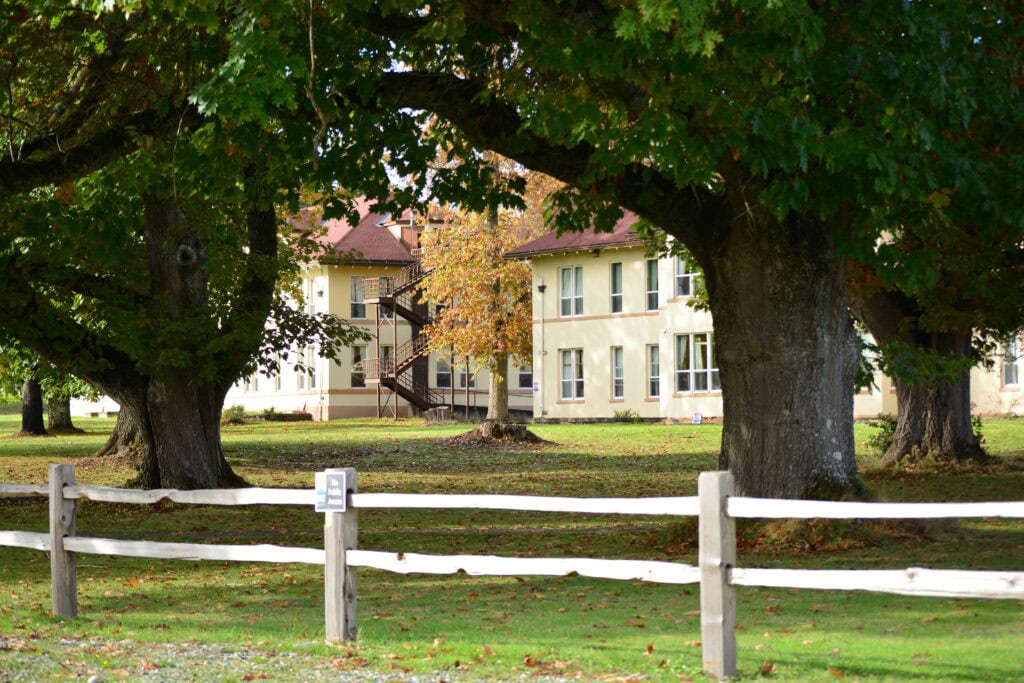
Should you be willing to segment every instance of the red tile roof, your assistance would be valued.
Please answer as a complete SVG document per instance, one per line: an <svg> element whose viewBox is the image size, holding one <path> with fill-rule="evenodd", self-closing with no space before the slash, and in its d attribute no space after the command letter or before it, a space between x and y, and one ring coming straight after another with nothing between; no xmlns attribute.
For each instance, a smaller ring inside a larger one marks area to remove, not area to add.
<svg viewBox="0 0 1024 683"><path fill-rule="evenodd" d="M407 246L397 239L385 225L393 222L388 215L373 211L374 204L362 198L355 200L354 208L360 218L354 226L345 218L330 219L322 223L327 232L316 239L325 248L324 259L344 258L346 263L361 264L409 264L416 260ZM291 221L294 226L301 229L304 224L309 224L314 220L315 212L305 209L301 215Z"/></svg>
<svg viewBox="0 0 1024 683"><path fill-rule="evenodd" d="M590 250L606 248L636 246L644 244L632 227L639 218L630 211L626 211L609 232L596 232L592 229L579 232L567 232L560 235L555 232L548 233L535 240L509 251L505 254L506 258L526 258L537 255L551 254L581 250Z"/></svg>

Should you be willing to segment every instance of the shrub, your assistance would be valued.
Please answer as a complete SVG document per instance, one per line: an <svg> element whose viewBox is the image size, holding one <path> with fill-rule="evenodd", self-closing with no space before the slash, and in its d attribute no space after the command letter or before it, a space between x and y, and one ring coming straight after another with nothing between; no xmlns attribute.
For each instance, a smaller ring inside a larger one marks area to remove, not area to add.
<svg viewBox="0 0 1024 683"><path fill-rule="evenodd" d="M867 440L867 446L880 455L884 455L888 450L892 443L897 424L896 416L887 414L879 414L877 419L869 422L868 424L878 429Z"/></svg>
<svg viewBox="0 0 1024 683"><path fill-rule="evenodd" d="M238 425L246 423L246 419L244 407L240 405L233 405L223 410L221 420L221 425Z"/></svg>
<svg viewBox="0 0 1024 683"><path fill-rule="evenodd" d="M623 410L617 410L613 412L613 416L617 421L626 422L632 421L632 422L636 423L640 421L640 415L636 410L630 409L625 409Z"/></svg>

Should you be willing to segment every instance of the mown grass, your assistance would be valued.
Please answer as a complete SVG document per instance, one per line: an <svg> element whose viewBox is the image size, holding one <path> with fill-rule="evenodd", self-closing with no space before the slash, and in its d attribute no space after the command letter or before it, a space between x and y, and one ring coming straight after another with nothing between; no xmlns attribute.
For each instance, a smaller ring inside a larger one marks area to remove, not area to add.
<svg viewBox="0 0 1024 683"><path fill-rule="evenodd" d="M363 681L377 676L507 680L539 675L662 680L701 678L698 588L570 578L553 579L404 576L360 569L360 639L356 645L323 645L322 568L291 564L192 563L80 556L78 620L49 617L48 559L44 553L0 547L0 681L101 675L106 680L292 680L335 679L343 670ZM228 460L254 485L312 487L312 472L328 467L355 466L362 491L483 492L581 496L690 495L698 472L714 468L720 429L709 425L537 425L532 429L549 444L485 449L452 447L442 439L465 430L466 426L350 419L331 423L261 423L224 429ZM743 589L739 590L739 663L743 677L785 680L1024 680L1022 602L932 599L855 593ZM361 547L409 552L648 558L692 563L696 560L691 528L672 519L459 511L365 511L360 518ZM900 568L918 566L1020 570L1024 552L1024 524L982 519L924 529L862 525L748 526L743 530L739 564L751 566ZM258 507L233 509L165 504L151 507L86 503L79 508L79 534L207 542L321 546L322 517L310 509ZM863 479L875 496L889 500L1014 500L1024 493L1024 420L994 420L984 423L993 465L961 470L928 466L884 471L863 447L871 428L857 425ZM74 461L79 482L120 486L131 473L115 461L91 458L114 421L83 418L84 436L0 440L0 482L43 483L49 462ZM0 503L0 529L45 530L45 502ZM0 416L0 434L17 432L17 416Z"/></svg>

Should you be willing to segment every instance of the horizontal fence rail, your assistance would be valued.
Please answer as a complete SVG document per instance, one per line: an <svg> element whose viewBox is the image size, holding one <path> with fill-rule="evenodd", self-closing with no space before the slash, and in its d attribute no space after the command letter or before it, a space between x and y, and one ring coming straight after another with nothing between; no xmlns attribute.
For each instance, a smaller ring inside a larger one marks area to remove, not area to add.
<svg viewBox="0 0 1024 683"><path fill-rule="evenodd" d="M77 535L75 525L77 500L147 505L166 500L182 504L219 505L313 505L317 500L316 490L263 488L199 490L160 489L144 491L76 484L72 465L52 465L48 486L0 484L0 498L49 497L50 532L0 531L0 545L50 552L54 615L77 616L76 554L91 554L172 560L301 563L325 566L325 631L328 639L356 639L357 567L400 573L465 574L476 576L572 576L671 584L700 583L702 643L704 670L716 677L736 676L735 615L737 586L870 591L904 595L961 598L1024 599L1024 571L974 571L919 568L871 570L814 570L740 567L736 561L735 522L737 518L916 519L965 518L1024 518L1024 502L944 503L876 503L765 499L734 496L729 472L706 472L698 478L698 497L584 498L508 495L359 493L355 469L327 470L346 476L346 510L325 512L324 549L268 545L228 545L105 539ZM358 510L423 508L698 517L698 565L646 560L587 558L531 558L467 555L431 555L358 549Z"/></svg>
<svg viewBox="0 0 1024 683"><path fill-rule="evenodd" d="M726 511L729 516L737 518L809 519L816 518L839 519L942 519L965 518L1024 518L1024 502L942 503L893 503L826 501L730 497L726 503Z"/></svg>
<svg viewBox="0 0 1024 683"><path fill-rule="evenodd" d="M492 510L612 514L697 516L699 510L698 497L602 498L546 497L536 496L448 494L357 493L351 495L352 507L363 509L487 509Z"/></svg>
<svg viewBox="0 0 1024 683"><path fill-rule="evenodd" d="M455 555L443 556L358 550L349 550L347 561L352 566L373 568L398 573L454 574L462 572L474 576L561 576L578 575L593 578L620 580L634 580L670 584L687 584L700 582L700 572L697 567L669 562L575 558L527 558L471 555Z"/></svg>

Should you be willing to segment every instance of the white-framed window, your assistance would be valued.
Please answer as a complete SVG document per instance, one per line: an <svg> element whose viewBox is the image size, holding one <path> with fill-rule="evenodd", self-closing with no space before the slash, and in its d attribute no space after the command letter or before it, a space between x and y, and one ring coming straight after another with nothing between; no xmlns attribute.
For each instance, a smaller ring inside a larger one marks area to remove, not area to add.
<svg viewBox="0 0 1024 683"><path fill-rule="evenodd" d="M308 381L308 385L309 389L317 389L317 351L315 347L311 346L306 347L306 373Z"/></svg>
<svg viewBox="0 0 1024 683"><path fill-rule="evenodd" d="M520 389L532 389L533 385L533 376L532 365L525 364L518 367L518 380L517 387Z"/></svg>
<svg viewBox="0 0 1024 683"><path fill-rule="evenodd" d="M468 365L463 365L459 375L459 388L464 389L468 388L473 389L476 385L476 372L471 372Z"/></svg>
<svg viewBox="0 0 1024 683"><path fill-rule="evenodd" d="M564 400L579 400L584 398L583 349L562 349L560 353L560 367L561 371L560 390L560 398Z"/></svg>
<svg viewBox="0 0 1024 683"><path fill-rule="evenodd" d="M560 317L578 316L583 314L583 266L560 268Z"/></svg>
<svg viewBox="0 0 1024 683"><path fill-rule="evenodd" d="M366 345L356 345L351 348L352 354L352 367L350 375L350 386L353 388L363 388L366 386L365 381L365 373L363 363L366 359Z"/></svg>
<svg viewBox="0 0 1024 683"><path fill-rule="evenodd" d="M690 271L688 262L683 258L676 256L674 259L674 297L688 297L694 295L698 281L699 273Z"/></svg>
<svg viewBox="0 0 1024 683"><path fill-rule="evenodd" d="M435 384L437 388L450 389L451 385L452 374L450 362L446 359L438 358L436 362L435 375Z"/></svg>
<svg viewBox="0 0 1024 683"><path fill-rule="evenodd" d="M713 333L697 333L676 335L675 391L679 393L717 391L721 389L718 369L713 347Z"/></svg>
<svg viewBox="0 0 1024 683"><path fill-rule="evenodd" d="M350 312L350 318L355 319L366 319L366 306L363 302L365 297L364 292L364 277L360 276L351 276L350 281L350 297L351 301Z"/></svg>
<svg viewBox="0 0 1024 683"><path fill-rule="evenodd" d="M307 375L305 371L302 367L296 367L296 387L298 390L302 390L306 389L307 379ZM297 366L301 366L303 364L306 357L306 347L302 347L297 350Z"/></svg>
<svg viewBox="0 0 1024 683"><path fill-rule="evenodd" d="M623 311L623 264L620 262L612 262L610 268L610 309L612 313L618 313Z"/></svg>
<svg viewBox="0 0 1024 683"><path fill-rule="evenodd" d="M280 392L282 388L281 372L282 356L280 351L276 351L274 356L276 369L273 378L273 390L276 392Z"/></svg>
<svg viewBox="0 0 1024 683"><path fill-rule="evenodd" d="M623 349L621 346L611 347L611 394L613 399L622 399L624 396L624 368Z"/></svg>
<svg viewBox="0 0 1024 683"><path fill-rule="evenodd" d="M1021 345L1019 337L1014 336L1005 341L1003 347L1002 382L1003 386L1019 386L1020 382L1022 361L1021 356Z"/></svg>
<svg viewBox="0 0 1024 683"><path fill-rule="evenodd" d="M393 345L382 345L380 347L380 359L379 374L389 376L394 373L393 356Z"/></svg>
<svg viewBox="0 0 1024 683"><path fill-rule="evenodd" d="M658 260L649 258L646 262L646 310L650 311L657 310L659 301L658 274Z"/></svg>
<svg viewBox="0 0 1024 683"><path fill-rule="evenodd" d="M660 345L647 345L647 394L649 398L655 398L660 397Z"/></svg>

